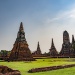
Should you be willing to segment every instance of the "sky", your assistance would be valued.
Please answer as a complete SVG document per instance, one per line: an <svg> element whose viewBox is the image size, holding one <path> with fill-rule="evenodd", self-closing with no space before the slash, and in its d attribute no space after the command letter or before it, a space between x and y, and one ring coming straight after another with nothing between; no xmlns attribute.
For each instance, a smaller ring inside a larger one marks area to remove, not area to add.
<svg viewBox="0 0 75 75"><path fill-rule="evenodd" d="M60 52L60 51L62 47L63 39L63 33L66 29L68 31L70 39L70 43L72 40L72 34L75 35L75 0L0 0L0 50L12 50L13 46L14 43L17 37L17 33L19 29L20 23L20 22L24 22L23 23L25 34L26 39L29 45L30 50L33 52L37 49L37 44L39 40L40 46L42 53L47 52L49 52L49 50L51 46L51 39L53 38L55 46L58 52Z"/></svg>

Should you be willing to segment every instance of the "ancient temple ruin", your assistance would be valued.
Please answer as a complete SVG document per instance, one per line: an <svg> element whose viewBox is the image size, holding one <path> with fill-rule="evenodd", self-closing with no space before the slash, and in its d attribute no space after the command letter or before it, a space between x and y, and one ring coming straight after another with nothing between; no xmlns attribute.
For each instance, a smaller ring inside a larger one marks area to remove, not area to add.
<svg viewBox="0 0 75 75"><path fill-rule="evenodd" d="M60 55L64 57L70 57L71 51L72 51L71 48L72 50L72 45L71 45L69 37L69 33L65 30L63 33L63 42L61 52L60 50Z"/></svg>
<svg viewBox="0 0 75 75"><path fill-rule="evenodd" d="M53 57L57 57L58 55L58 53L54 45L53 38L52 39L51 48L49 49L50 51L50 56Z"/></svg>
<svg viewBox="0 0 75 75"><path fill-rule="evenodd" d="M25 60L30 61L34 60L31 54L31 52L28 46L28 44L25 37L25 31L24 33L23 23L21 21L20 26L19 31L18 31L16 40L11 51L11 53L9 59L9 60L13 60L11 61L16 60L20 60L18 61Z"/></svg>
<svg viewBox="0 0 75 75"><path fill-rule="evenodd" d="M42 53L40 48L39 41L37 45L37 50L32 53L33 56L36 57L41 57L42 55Z"/></svg>

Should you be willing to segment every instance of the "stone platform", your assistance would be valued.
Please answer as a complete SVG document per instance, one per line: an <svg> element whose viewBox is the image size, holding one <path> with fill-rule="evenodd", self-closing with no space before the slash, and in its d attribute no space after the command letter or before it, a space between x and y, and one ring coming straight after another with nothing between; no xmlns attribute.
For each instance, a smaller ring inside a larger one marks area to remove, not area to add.
<svg viewBox="0 0 75 75"><path fill-rule="evenodd" d="M8 68L7 66L0 66L0 75L21 75L20 72L21 71L10 69L12 68Z"/></svg>
<svg viewBox="0 0 75 75"><path fill-rule="evenodd" d="M61 69L73 67L75 67L75 64L71 64L69 65L65 65L55 66L47 67L35 68L28 71L30 73L40 72L49 71Z"/></svg>

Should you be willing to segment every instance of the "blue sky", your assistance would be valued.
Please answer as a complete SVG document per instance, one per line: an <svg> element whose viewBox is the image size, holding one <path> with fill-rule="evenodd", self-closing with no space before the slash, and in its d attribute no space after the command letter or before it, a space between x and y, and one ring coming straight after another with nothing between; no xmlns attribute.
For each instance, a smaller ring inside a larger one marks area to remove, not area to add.
<svg viewBox="0 0 75 75"><path fill-rule="evenodd" d="M75 0L0 0L0 50L6 49L7 50L11 50L13 47L13 45L16 39L17 35L17 33L19 29L20 22L23 22L27 41L32 52L36 50L37 46L37 42L39 41L41 50L43 51L41 52L48 52L50 48L51 44L51 40L53 37L55 45L55 46L58 51L60 51L62 46L63 38L63 31L66 30L69 32L70 38L70 42L71 40L72 34L74 34L75 36Z"/></svg>

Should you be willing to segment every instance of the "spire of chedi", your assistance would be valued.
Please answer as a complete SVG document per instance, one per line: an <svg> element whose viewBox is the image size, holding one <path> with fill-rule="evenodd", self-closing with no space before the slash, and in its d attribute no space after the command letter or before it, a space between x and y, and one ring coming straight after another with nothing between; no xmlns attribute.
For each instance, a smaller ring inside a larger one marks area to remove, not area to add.
<svg viewBox="0 0 75 75"><path fill-rule="evenodd" d="M51 48L54 47L56 46L54 46L53 37L52 40Z"/></svg>
<svg viewBox="0 0 75 75"><path fill-rule="evenodd" d="M51 48L49 49L50 51L50 55L51 57L55 57L59 54L58 53L54 45L53 38L52 39Z"/></svg>
<svg viewBox="0 0 75 75"><path fill-rule="evenodd" d="M12 50L11 51L10 58L8 59L13 60L31 60L29 61L34 60L31 54L31 52L28 46L28 44L25 37L25 31L24 33L23 23L21 21L20 25L18 33L17 32L17 37Z"/></svg>
<svg viewBox="0 0 75 75"><path fill-rule="evenodd" d="M63 43L65 44L70 43L69 34L66 30L63 32Z"/></svg>
<svg viewBox="0 0 75 75"><path fill-rule="evenodd" d="M19 31L24 31L23 27L23 23L21 21Z"/></svg>
<svg viewBox="0 0 75 75"><path fill-rule="evenodd" d="M38 41L37 50L37 54L42 54L41 51L40 46Z"/></svg>
<svg viewBox="0 0 75 75"><path fill-rule="evenodd" d="M23 27L23 23L22 22L20 23L19 32L18 30L16 41L19 42L23 42L27 43L25 36L24 28Z"/></svg>

